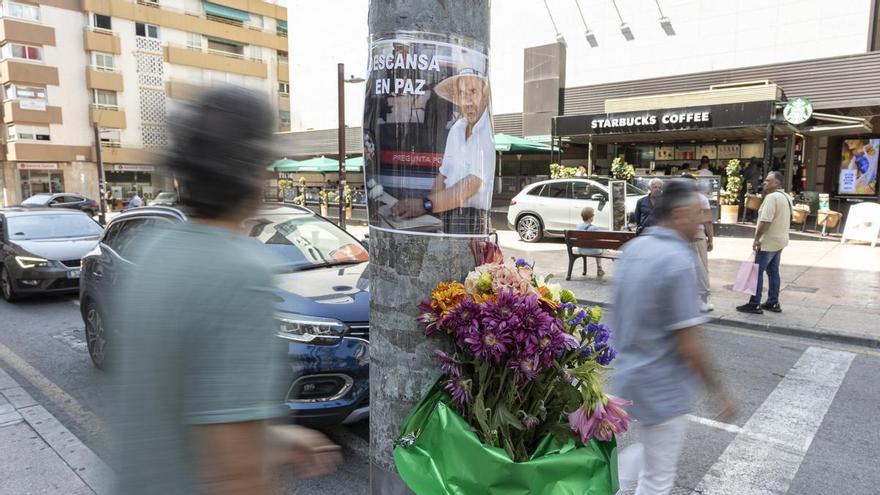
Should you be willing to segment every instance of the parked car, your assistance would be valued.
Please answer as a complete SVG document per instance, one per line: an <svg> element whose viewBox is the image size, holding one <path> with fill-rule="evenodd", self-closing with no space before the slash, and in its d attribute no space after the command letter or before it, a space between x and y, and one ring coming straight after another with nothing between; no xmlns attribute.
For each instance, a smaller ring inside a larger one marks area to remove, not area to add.
<svg viewBox="0 0 880 495"><path fill-rule="evenodd" d="M361 243L345 231L305 208L293 205L265 205L255 216L244 222L250 236L265 244L279 262L276 268L277 291L275 297L278 336L287 341L291 378L284 401L297 422L314 426L356 422L367 417L369 408L369 322L368 252ZM95 249L83 258L83 274L80 298L88 351L95 366L103 369L108 357L108 342L114 338L114 329L108 327L106 313L110 303L105 297L116 292L127 271L133 266L130 255L138 232L151 227L171 226L188 220L184 213L174 208L148 206L126 212L111 220Z"/></svg>
<svg viewBox="0 0 880 495"><path fill-rule="evenodd" d="M610 226L609 179L601 177L558 179L538 182L528 185L511 200L507 217L509 225L515 228L521 239L526 242L538 242L546 236L563 236L565 230L575 228L581 221L581 210L586 207L593 207L595 211L594 224L601 229L608 230ZM625 201L627 217L635 208L637 201L648 193L627 183Z"/></svg>
<svg viewBox="0 0 880 495"><path fill-rule="evenodd" d="M178 201L178 194L174 192L161 192L153 199L147 202L147 205L152 206L173 206L177 205Z"/></svg>
<svg viewBox="0 0 880 495"><path fill-rule="evenodd" d="M87 215L79 211L63 209L10 207L0 210L0 292L5 300L12 302L20 297L28 295L76 292L79 286L81 257L93 249L96 245L102 230L101 226Z"/></svg>
<svg viewBox="0 0 880 495"><path fill-rule="evenodd" d="M72 193L39 193L28 198L20 204L24 207L38 207L65 208L79 210L84 212L90 216L94 216L99 208L98 202L81 195Z"/></svg>

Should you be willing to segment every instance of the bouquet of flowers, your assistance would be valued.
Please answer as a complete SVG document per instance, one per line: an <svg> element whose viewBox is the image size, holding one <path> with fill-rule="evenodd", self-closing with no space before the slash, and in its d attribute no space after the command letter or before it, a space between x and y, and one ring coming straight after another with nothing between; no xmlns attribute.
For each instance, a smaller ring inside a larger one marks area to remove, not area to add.
<svg viewBox="0 0 880 495"><path fill-rule="evenodd" d="M635 177L635 170L633 166L625 161L622 157L617 157L612 161L611 170L611 174L614 179L619 180L629 181Z"/></svg>
<svg viewBox="0 0 880 495"><path fill-rule="evenodd" d="M581 308L572 293L535 276L533 265L521 259L498 260L480 265L462 282L439 283L420 307L419 320L428 336L443 344L435 352L443 376L406 421L395 454L399 473L417 493L487 493L490 487L492 493L614 493L617 488L614 434L626 431L630 420L623 407L628 402L603 392L606 370L616 355L611 329L601 323L601 308Z"/></svg>

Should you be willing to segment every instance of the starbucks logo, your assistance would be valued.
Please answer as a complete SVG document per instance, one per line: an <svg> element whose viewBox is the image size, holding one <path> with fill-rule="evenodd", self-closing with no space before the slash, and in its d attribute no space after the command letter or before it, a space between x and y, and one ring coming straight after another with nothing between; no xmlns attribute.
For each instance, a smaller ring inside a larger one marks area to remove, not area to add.
<svg viewBox="0 0 880 495"><path fill-rule="evenodd" d="M811 118L813 111L812 104L808 99L799 97L789 101L784 108L783 115L786 121L794 125L800 125L807 121Z"/></svg>

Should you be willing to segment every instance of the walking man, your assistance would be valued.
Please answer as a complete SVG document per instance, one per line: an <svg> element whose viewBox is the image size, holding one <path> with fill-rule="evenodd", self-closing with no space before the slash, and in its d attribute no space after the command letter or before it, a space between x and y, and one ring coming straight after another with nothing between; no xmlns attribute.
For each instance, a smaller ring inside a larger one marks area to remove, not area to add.
<svg viewBox="0 0 880 495"><path fill-rule="evenodd" d="M654 213L654 209L658 199L662 193L663 181L655 178L649 182L649 194L639 199L636 205L635 212L635 219L637 226L637 234L641 234L645 229L655 224Z"/></svg>
<svg viewBox="0 0 880 495"><path fill-rule="evenodd" d="M700 200L693 182L680 179L668 183L654 210L657 226L648 228L643 235L626 244L616 268L613 302L615 308L627 308L612 315L619 355L612 382L617 395L633 401L629 411L639 431L639 442L625 449L619 456L619 476L621 491L637 487L636 495L660 495L670 493L676 474L678 459L684 443L687 424L685 416L692 410L699 392L699 381L703 382L720 407L719 417L728 419L733 413L733 404L713 375L707 351L700 336L700 326L706 319L700 314L694 256L688 244L697 236L702 219Z"/></svg>
<svg viewBox="0 0 880 495"><path fill-rule="evenodd" d="M762 314L764 310L778 313L782 311L779 302L779 294L781 281L779 270L782 250L788 245L792 210L791 201L783 189L783 176L779 171L773 171L768 174L763 184L764 198L759 211L753 246L755 253L755 261L759 266L756 294L750 298L749 303L736 307L737 311L756 314ZM768 295L765 303L761 304L763 285L763 276L766 271L768 280Z"/></svg>
<svg viewBox="0 0 880 495"><path fill-rule="evenodd" d="M690 244L693 251L696 257L697 285L700 301L700 308L701 312L708 312L713 311L714 307L709 300L710 293L709 270L708 253L713 250L714 238L714 227L712 219L711 206L709 200L701 191L697 193L700 202L701 220L698 233L696 237ZM696 183L696 178L685 173L682 176Z"/></svg>

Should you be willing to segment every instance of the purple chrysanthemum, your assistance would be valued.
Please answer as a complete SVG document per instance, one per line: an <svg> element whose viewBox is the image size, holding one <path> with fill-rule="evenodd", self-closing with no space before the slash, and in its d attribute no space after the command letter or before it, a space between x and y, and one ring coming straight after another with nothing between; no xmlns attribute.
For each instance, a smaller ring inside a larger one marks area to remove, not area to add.
<svg viewBox="0 0 880 495"><path fill-rule="evenodd" d="M484 321L482 326L478 330L471 332L464 337L464 342L475 356L479 359L497 364L502 361L503 357L507 354L513 342L511 333L507 330L494 325L491 325Z"/></svg>
<svg viewBox="0 0 880 495"><path fill-rule="evenodd" d="M524 419L523 423L527 431L532 431L540 425L540 419L534 416L529 416Z"/></svg>
<svg viewBox="0 0 880 495"><path fill-rule="evenodd" d="M468 379L464 380L459 377L454 377L447 381L444 387L445 390L450 393L454 402L460 406L469 405L473 400L473 396L471 390L471 380Z"/></svg>
<svg viewBox="0 0 880 495"><path fill-rule="evenodd" d="M540 371L540 365L537 354L533 356L514 360L509 363L509 369L516 375L518 383L522 383L536 378Z"/></svg>
<svg viewBox="0 0 880 495"><path fill-rule="evenodd" d="M429 336L436 332L440 327L441 323L439 317L435 313L431 312L424 312L417 317L417 321L422 324L425 328L425 335Z"/></svg>
<svg viewBox="0 0 880 495"><path fill-rule="evenodd" d="M452 329L460 343L464 337L474 332L478 329L481 312L481 306L468 297L464 299L458 307L447 315L442 321L442 326Z"/></svg>
<svg viewBox="0 0 880 495"><path fill-rule="evenodd" d="M440 362L442 371L450 377L461 377L462 371L459 361L454 357L439 349L435 349L434 352Z"/></svg>

